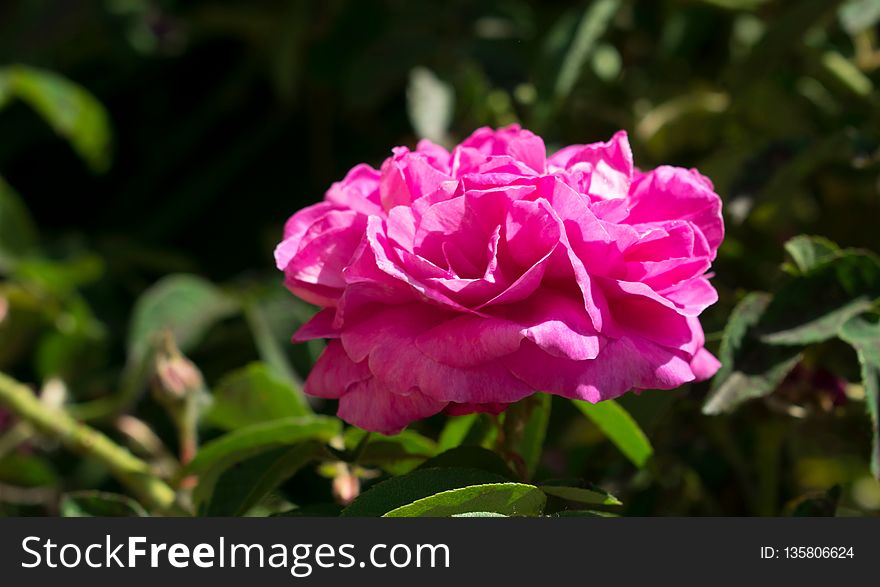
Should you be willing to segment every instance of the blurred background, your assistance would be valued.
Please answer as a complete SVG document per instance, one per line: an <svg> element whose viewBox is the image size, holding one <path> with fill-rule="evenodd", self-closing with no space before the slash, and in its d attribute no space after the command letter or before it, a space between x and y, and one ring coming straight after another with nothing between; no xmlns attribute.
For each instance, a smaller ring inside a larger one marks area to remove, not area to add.
<svg viewBox="0 0 880 587"><path fill-rule="evenodd" d="M567 144L605 140L620 128L628 130L639 168L668 164L695 167L712 179L724 202L728 234L714 269L721 300L703 317L710 348L717 348L727 316L746 291L771 289L780 278L784 241L800 233L822 235L844 246L880 250L880 93L879 0L599 0L588 2L489 0L485 2L217 0L5 0L0 12L0 369L27 382L64 381L68 401L89 403L107 396L132 362L131 337L143 294L165 275L192 273L262 310L241 316L218 309L212 322L193 327L200 344L183 345L210 383L260 356L260 333L277 341L302 377L321 348L284 342L312 310L285 293L271 256L284 222L296 209L320 200L327 187L360 161L378 165L394 145L412 145L421 137L452 144L480 126L519 123L544 137L551 150ZM618 494L631 515L781 515L796 509L802 498L840 488L840 514L880 513L880 487L868 471L871 425L865 413L857 360L850 349L833 341L814 348L775 394L727 416L702 416L706 385L626 397L622 402L648 433L657 452L649 466L638 471L565 401L554 405L547 445L539 470L547 477L582 477ZM51 513L44 496L72 488L113 486L100 468L59 455L41 456L0 434L0 513ZM174 444L166 418L149 395L134 402L134 412ZM305 472L289 492L319 491L329 480ZM442 418L418 426L427 437L437 436ZM0 412L0 430L14 425ZM191 311L213 313L200 302Z"/></svg>

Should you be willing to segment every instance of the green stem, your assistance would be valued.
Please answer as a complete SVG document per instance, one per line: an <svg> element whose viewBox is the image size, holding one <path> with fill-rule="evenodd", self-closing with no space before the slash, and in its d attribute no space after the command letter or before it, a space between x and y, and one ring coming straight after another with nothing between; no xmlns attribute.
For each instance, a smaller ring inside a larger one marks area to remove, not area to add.
<svg viewBox="0 0 880 587"><path fill-rule="evenodd" d="M40 432L58 440L69 449L85 457L91 457L106 465L114 476L147 506L162 511L169 511L174 508L176 497L174 490L151 472L149 465L98 431L75 420L65 412L48 408L37 399L29 388L0 372L0 404L4 405L19 418L27 422Z"/></svg>

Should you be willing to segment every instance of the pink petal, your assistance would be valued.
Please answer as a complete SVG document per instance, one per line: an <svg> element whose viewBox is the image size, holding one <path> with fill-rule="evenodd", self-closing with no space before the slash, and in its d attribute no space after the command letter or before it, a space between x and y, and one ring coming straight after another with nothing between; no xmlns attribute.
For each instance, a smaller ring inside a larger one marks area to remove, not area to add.
<svg viewBox="0 0 880 587"><path fill-rule="evenodd" d="M575 361L551 356L530 343L524 343L520 350L506 358L505 363L514 374L535 389L571 398L595 402L616 397L633 388L648 389L672 389L695 379L688 362L675 352L646 341L638 341L626 338L609 341L595 360Z"/></svg>
<svg viewBox="0 0 880 587"><path fill-rule="evenodd" d="M340 335L339 330L333 326L336 310L333 308L326 308L318 312L297 330L292 339L293 342L303 342L314 339L327 338L338 338Z"/></svg>
<svg viewBox="0 0 880 587"><path fill-rule="evenodd" d="M693 223L704 235L710 247L712 259L723 238L724 232L720 198L713 190L711 182L696 171L667 166L662 166L639 177L634 181L630 193L631 208L627 220L631 224L672 220L685 220Z"/></svg>
<svg viewBox="0 0 880 587"><path fill-rule="evenodd" d="M389 392L375 378L355 383L340 400L337 415L347 422L363 429L387 435L397 434L411 422L431 416L443 410L447 403L436 401L415 390L407 395L400 395Z"/></svg>
<svg viewBox="0 0 880 587"><path fill-rule="evenodd" d="M332 399L337 399L341 397L347 392L348 388L358 382L363 381L371 377L368 367L366 362L356 363L352 361L344 351L342 344L337 340L331 340L314 365L305 382L304 390L307 394L317 397Z"/></svg>

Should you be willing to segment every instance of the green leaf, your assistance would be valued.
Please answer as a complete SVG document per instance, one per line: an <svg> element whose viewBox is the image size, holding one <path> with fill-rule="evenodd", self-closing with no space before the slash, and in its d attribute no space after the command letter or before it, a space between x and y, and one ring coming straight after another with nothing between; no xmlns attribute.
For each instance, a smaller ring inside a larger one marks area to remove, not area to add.
<svg viewBox="0 0 880 587"><path fill-rule="evenodd" d="M840 248L833 242L821 236L798 235L785 243L784 247L787 253L791 256L797 270L801 273L806 273L813 269L822 262L827 260L835 256L840 253Z"/></svg>
<svg viewBox="0 0 880 587"><path fill-rule="evenodd" d="M826 341L836 336L842 324L850 318L867 310L880 295L880 260L871 254L854 251L847 251L819 263L806 273L791 279L779 289L763 314L757 327L763 341L775 345L802 345Z"/></svg>
<svg viewBox="0 0 880 587"><path fill-rule="evenodd" d="M8 272L13 263L33 250L37 242L37 229L27 208L17 193L0 176L0 272Z"/></svg>
<svg viewBox="0 0 880 587"><path fill-rule="evenodd" d="M418 500L441 492L468 486L495 483L505 483L509 479L495 473L469 468L432 468L430 469L419 469L408 474L392 478L377 484L362 494L341 513L342 517L377 517Z"/></svg>
<svg viewBox="0 0 880 587"><path fill-rule="evenodd" d="M226 429L234 429L279 419L308 415L313 412L304 404L303 396L289 383L280 378L263 363L254 363L226 376L214 388L212 405L206 416L207 421Z"/></svg>
<svg viewBox="0 0 880 587"><path fill-rule="evenodd" d="M510 516L494 512L466 512L458 514L453 514L449 517L458 518L505 518Z"/></svg>
<svg viewBox="0 0 880 587"><path fill-rule="evenodd" d="M623 504L616 497L595 487L583 487L557 482L548 481L541 484L539 487L545 494L557 497L569 501L593 505L601 505L618 506Z"/></svg>
<svg viewBox="0 0 880 587"><path fill-rule="evenodd" d="M0 70L0 107L12 97L16 97L29 105L60 135L68 140L79 156L96 172L106 171L110 164L112 139L109 118L104 108L93 95L80 86L52 72L26 66L16 65Z"/></svg>
<svg viewBox="0 0 880 587"><path fill-rule="evenodd" d="M547 429L549 421L552 401L552 395L541 393L532 396L527 400L529 404L529 412L522 438L518 446L518 454L523 458L529 478L533 477L542 456Z"/></svg>
<svg viewBox="0 0 880 587"><path fill-rule="evenodd" d="M864 316L851 319L842 326L840 332L840 337L856 349L860 364L866 403L868 411L872 424L872 446L871 469L875 477L880 478L880 322L875 314L873 321Z"/></svg>
<svg viewBox="0 0 880 587"><path fill-rule="evenodd" d="M128 346L130 356L135 364L140 364L149 354L157 334L166 328L171 330L180 349L184 352L190 351L214 324L237 311L238 306L234 299L206 280L193 275L178 274L164 277L141 295L135 306L129 332Z"/></svg>
<svg viewBox="0 0 880 587"><path fill-rule="evenodd" d="M367 444L358 458L358 464L378 466L389 473L397 475L408 473L437 453L437 447L434 441L412 430L405 430L397 435L388 436L375 433L371 433ZM345 432L344 437L345 445L348 450L354 450L362 440L367 432L355 427L349 427Z"/></svg>
<svg viewBox="0 0 880 587"><path fill-rule="evenodd" d="M592 510L565 510L563 511L555 512L550 517L560 518L579 517L597 517L612 518L619 517L619 515L614 513Z"/></svg>
<svg viewBox="0 0 880 587"><path fill-rule="evenodd" d="M626 410L613 400L606 400L594 404L579 400L572 400L576 407L590 419L605 435L634 464L639 468L644 467L653 452L651 444L637 423Z"/></svg>
<svg viewBox="0 0 880 587"><path fill-rule="evenodd" d="M612 19L619 9L621 4L620 0L597 0L586 8L569 47L565 55L557 75L554 92L558 99L565 99L571 92L578 80L599 39L604 35Z"/></svg>
<svg viewBox="0 0 880 587"><path fill-rule="evenodd" d="M515 480L516 476L510 469L505 461L495 452L479 446L460 446L444 452L424 462L419 468L423 469L440 468L444 467L478 469L502 476L510 480Z"/></svg>
<svg viewBox="0 0 880 587"><path fill-rule="evenodd" d="M300 309L291 296L286 295L283 299L276 301L278 297L266 296L260 300L249 300L244 303L245 316L252 333L257 349L262 360L274 371L276 375L289 383L300 397L303 405L308 408L308 404L303 394L301 382L279 342L279 337L271 325L272 320L285 324L290 324L294 318L294 312ZM282 338L289 344L290 332L285 331Z"/></svg>
<svg viewBox="0 0 880 587"><path fill-rule="evenodd" d="M475 423L479 414L474 413L465 415L449 417L440 435L438 442L438 450L443 451L459 446L464 442Z"/></svg>
<svg viewBox="0 0 880 587"><path fill-rule="evenodd" d="M295 446L273 449L227 467L218 476L215 472L209 477L216 477L210 496L206 499L207 488L200 487L198 498L200 512L209 516L243 516L266 496L306 465L317 458L323 452L323 445L315 441L308 441Z"/></svg>
<svg viewBox="0 0 880 587"><path fill-rule="evenodd" d="M327 442L341 432L341 422L334 418L322 416L307 416L275 420L238 429L206 444L199 450L195 457L184 469L179 476L183 477L202 472L222 462L230 464L271 448L294 445L309 440Z"/></svg>
<svg viewBox="0 0 880 587"><path fill-rule="evenodd" d="M722 366L713 379L709 394L703 406L703 414L712 415L731 411L745 401L772 393L799 361L801 357L799 349L792 347L773 347L758 340L753 331L771 302L771 295L763 293L753 293L746 296L732 311L723 335L719 355Z"/></svg>
<svg viewBox="0 0 880 587"><path fill-rule="evenodd" d="M445 517L478 512L482 513L489 512L511 516L539 516L542 512L547 498L536 486L517 483L493 483L466 487L445 491L397 508L386 513L383 517Z"/></svg>
<svg viewBox="0 0 880 587"><path fill-rule="evenodd" d="M84 490L64 494L61 499L60 512L62 517L148 517L147 513L140 504L127 496L99 491Z"/></svg>

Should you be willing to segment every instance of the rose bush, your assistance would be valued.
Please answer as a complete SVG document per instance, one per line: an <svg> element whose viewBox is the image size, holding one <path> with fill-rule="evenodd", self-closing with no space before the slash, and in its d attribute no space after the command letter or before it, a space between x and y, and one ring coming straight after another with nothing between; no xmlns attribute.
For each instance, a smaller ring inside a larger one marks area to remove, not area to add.
<svg viewBox="0 0 880 587"><path fill-rule="evenodd" d="M330 339L306 382L307 394L339 400L338 416L364 429L392 434L415 420L439 413L493 412L538 391L594 402L617 397L629 390L667 389L713 376L720 363L706 350L698 315L718 298L707 274L723 236L721 202L710 181L694 170L663 166L647 173L636 171L626 134L620 131L609 142L568 146L548 157L541 138L514 125L499 130L479 129L451 151L423 140L414 151L399 146L378 170L360 164L329 189L324 200L291 216L274 256L291 292L323 308L294 335L294 340Z"/></svg>

